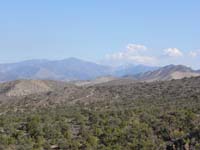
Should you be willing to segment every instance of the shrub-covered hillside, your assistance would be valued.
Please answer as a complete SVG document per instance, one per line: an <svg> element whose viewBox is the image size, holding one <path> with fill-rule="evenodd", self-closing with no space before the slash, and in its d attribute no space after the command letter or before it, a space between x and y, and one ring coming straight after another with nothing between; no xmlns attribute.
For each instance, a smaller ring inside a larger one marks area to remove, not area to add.
<svg viewBox="0 0 200 150"><path fill-rule="evenodd" d="M67 88L63 85L58 88L53 88L55 84L51 84L51 93L47 93L33 94L19 97L8 97L9 103L2 102L0 117L0 149L5 150L51 150L55 149L64 150L151 150L196 150L200 149L200 78L185 79L162 82L147 83L115 84L109 84L97 85L86 87L77 87L71 86ZM52 103L44 103L48 105L35 105L42 101L46 94ZM60 99L64 96L65 90L69 90L72 94L62 101ZM39 98L33 102L28 97ZM54 103L57 101L55 94L62 103ZM18 109L14 109L16 103ZM14 98L16 98L17 103L14 102ZM29 101L30 105L23 105L28 103Z"/></svg>

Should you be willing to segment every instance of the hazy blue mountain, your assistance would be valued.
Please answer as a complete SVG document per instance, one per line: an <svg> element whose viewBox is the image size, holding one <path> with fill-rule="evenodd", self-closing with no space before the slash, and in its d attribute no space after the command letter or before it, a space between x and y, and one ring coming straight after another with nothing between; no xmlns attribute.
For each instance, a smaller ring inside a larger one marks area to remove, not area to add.
<svg viewBox="0 0 200 150"><path fill-rule="evenodd" d="M140 65L136 66L132 65L128 65L114 68L82 60L75 58L68 58L68 59L52 61L48 60L29 60L16 63L4 64L0 64L0 81L7 81L19 79L40 79L61 80L89 80L97 78L97 77L110 76L120 77L126 75L132 75L149 71L155 70L157 67L152 67Z"/></svg>
<svg viewBox="0 0 200 150"><path fill-rule="evenodd" d="M4 64L0 64L0 82L21 79L37 79L60 80L69 81L76 80L91 80L100 77L112 76L115 77L125 77L133 79L144 80L166 80L176 78L195 76L199 75L199 72L193 70L185 66L178 65L178 66L174 65L170 65L162 68L146 66L142 65L134 66L136 65L128 65L114 68L79 59L75 58L68 58L68 59L52 61L48 60L32 60L24 61L16 63Z"/></svg>
<svg viewBox="0 0 200 150"><path fill-rule="evenodd" d="M159 68L159 67L152 66L138 65L125 65L127 66L122 66L115 69L114 74L115 75L120 77L125 76L135 75L138 74L150 71L153 71Z"/></svg>
<svg viewBox="0 0 200 150"><path fill-rule="evenodd" d="M85 61L75 58L69 58L67 59L55 61L43 60L32 60L20 62L19 63L3 64L0 65L0 81L4 81L20 79L44 79L63 80L82 80L93 79L100 76L103 76L110 73L110 68L106 66L99 65L91 62Z"/></svg>

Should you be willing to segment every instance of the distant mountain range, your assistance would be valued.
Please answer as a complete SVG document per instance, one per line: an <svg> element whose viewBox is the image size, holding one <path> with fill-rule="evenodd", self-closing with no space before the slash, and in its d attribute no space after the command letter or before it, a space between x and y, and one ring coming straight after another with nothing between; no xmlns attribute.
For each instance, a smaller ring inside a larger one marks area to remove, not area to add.
<svg viewBox="0 0 200 150"><path fill-rule="evenodd" d="M149 81L162 80L179 79L185 77L200 76L200 71L196 71L189 68L185 66L177 65L170 65L163 68L140 65L129 65L117 67L112 67L98 64L91 62L86 61L75 58L69 58L67 59L54 61L46 60L30 60L16 63L4 64L0 64L0 82L22 79L38 79L67 81L82 80L93 80L97 78L98 81L93 82L96 83L103 82L104 80L108 81L118 78L131 78L136 80Z"/></svg>
<svg viewBox="0 0 200 150"><path fill-rule="evenodd" d="M0 81L7 81L21 79L38 79L59 80L67 81L72 80L89 80L104 76L106 76L110 75L120 77L127 74L132 74L130 75L136 74L142 72L153 70L154 67L142 66L135 66L119 67L115 68L98 64L91 62L86 61L75 58L69 58L67 59L55 61L43 60L30 60L16 63L6 64L1 64L0 67Z"/></svg>
<svg viewBox="0 0 200 150"><path fill-rule="evenodd" d="M74 58L68 58L68 59L56 61L42 60L32 60L9 64L4 64L0 65L0 81L4 81L20 79L41 79L60 80L84 80L91 79L95 78L99 76L103 76L109 73L111 69L109 67L89 62Z"/></svg>
<svg viewBox="0 0 200 150"><path fill-rule="evenodd" d="M162 81L166 80L179 79L191 77L195 77L200 76L200 72L198 71L196 71L188 67L181 65L169 65L158 69L154 71L151 71L139 74L133 77L135 78L142 81Z"/></svg>
<svg viewBox="0 0 200 150"><path fill-rule="evenodd" d="M149 71L153 71L158 69L159 67L152 66L138 65L133 65L129 64L129 65L122 66L115 68L114 73L112 73L116 76L121 77L127 75L134 75L147 72Z"/></svg>

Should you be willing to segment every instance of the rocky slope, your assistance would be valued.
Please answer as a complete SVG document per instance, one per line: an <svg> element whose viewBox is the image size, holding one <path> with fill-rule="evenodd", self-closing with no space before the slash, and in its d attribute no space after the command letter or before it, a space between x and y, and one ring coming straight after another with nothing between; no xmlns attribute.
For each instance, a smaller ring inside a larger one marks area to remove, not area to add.
<svg viewBox="0 0 200 150"><path fill-rule="evenodd" d="M136 78L141 81L162 81L166 80L179 79L193 77L200 76L200 73L197 71L195 71L188 67L181 65L169 65L164 67L163 67L157 70L144 73L137 75Z"/></svg>

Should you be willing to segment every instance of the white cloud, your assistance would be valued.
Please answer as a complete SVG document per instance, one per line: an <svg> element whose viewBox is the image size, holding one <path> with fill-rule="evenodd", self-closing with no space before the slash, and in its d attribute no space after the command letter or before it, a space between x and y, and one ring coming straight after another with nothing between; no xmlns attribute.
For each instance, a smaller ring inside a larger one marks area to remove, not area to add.
<svg viewBox="0 0 200 150"><path fill-rule="evenodd" d="M152 65L156 64L156 58L154 57L143 54L143 52L147 50L147 47L143 45L132 44L128 44L126 47L126 50L121 51L116 53L106 55L106 59L112 62L115 62L120 64L123 63L128 63L139 64Z"/></svg>
<svg viewBox="0 0 200 150"><path fill-rule="evenodd" d="M143 45L135 44L128 44L126 47L129 52L136 52L140 51L147 50L147 47Z"/></svg>
<svg viewBox="0 0 200 150"><path fill-rule="evenodd" d="M190 56L195 57L197 56L197 53L193 51L192 50L189 54Z"/></svg>
<svg viewBox="0 0 200 150"><path fill-rule="evenodd" d="M194 57L200 56L200 50L195 50L197 51L191 51L189 52L189 56Z"/></svg>
<svg viewBox="0 0 200 150"><path fill-rule="evenodd" d="M182 51L176 48L169 48L164 50L164 55L171 57L179 57L183 56L183 53L181 52Z"/></svg>
<svg viewBox="0 0 200 150"><path fill-rule="evenodd" d="M199 59L200 55L200 49L198 50L191 51L187 52L181 51L180 49L176 48L170 48L162 50L154 50L150 49L143 45L133 44L128 44L125 48L124 50L114 53L106 55L106 57L103 61L104 64L110 64L108 65L118 66L128 64L138 64L158 66L160 65L162 66L172 64L180 64L190 66L199 69L200 63Z"/></svg>
<svg viewBox="0 0 200 150"><path fill-rule="evenodd" d="M155 64L156 60L154 57L146 56L141 56L137 55L139 56L132 56L131 55L130 60L132 60L140 64L144 64L149 65Z"/></svg>

